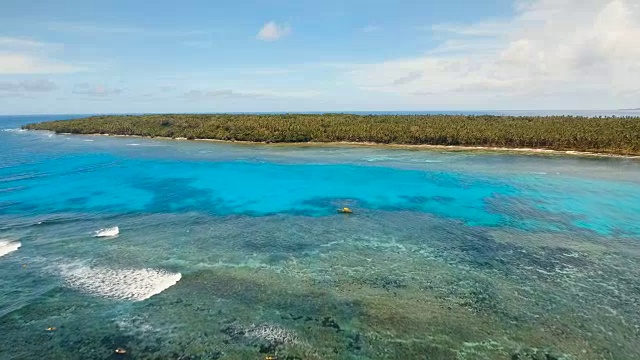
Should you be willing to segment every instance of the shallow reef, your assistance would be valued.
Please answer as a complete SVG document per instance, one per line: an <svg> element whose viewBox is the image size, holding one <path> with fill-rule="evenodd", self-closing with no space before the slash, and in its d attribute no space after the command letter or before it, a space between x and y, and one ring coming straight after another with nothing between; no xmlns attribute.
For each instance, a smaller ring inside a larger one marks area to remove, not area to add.
<svg viewBox="0 0 640 360"><path fill-rule="evenodd" d="M129 218L139 224L163 218L168 233L156 238L156 248L130 248L149 259L157 258L164 267L183 271L184 276L176 285L149 299L134 303L95 298L64 287L55 287L36 301L0 318L0 326L11 335L11 343L5 341L0 349L3 358L31 358L34 352L51 354L52 358L221 359L246 359L277 355L279 359L358 359L381 358L428 359L622 359L638 353L640 318L636 308L640 297L640 273L633 264L640 258L640 247L635 241L604 239L595 233L590 237L475 227L455 226L455 222L419 213L390 213L382 211L359 218L330 217L310 218L291 216L206 218L190 219L190 232L179 241L192 244L194 248L180 248L178 257L164 258L177 235L169 229L177 222L185 222L184 216L153 216ZM197 253L204 245L213 246L220 259L206 259ZM215 233L214 240L200 244L197 233L208 237ZM112 353L118 347L128 349L125 356ZM105 251L121 244L105 244ZM55 326L57 331L44 331L49 326ZM209 228L207 235L197 230Z"/></svg>

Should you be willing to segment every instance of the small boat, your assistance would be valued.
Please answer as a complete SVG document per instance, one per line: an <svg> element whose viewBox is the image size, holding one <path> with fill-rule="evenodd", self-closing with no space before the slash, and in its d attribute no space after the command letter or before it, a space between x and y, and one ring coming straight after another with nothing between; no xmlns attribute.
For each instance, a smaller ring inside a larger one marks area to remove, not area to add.
<svg viewBox="0 0 640 360"><path fill-rule="evenodd" d="M338 209L337 211L338 213L351 214L354 212L350 209L351 208L345 207L341 209Z"/></svg>
<svg viewBox="0 0 640 360"><path fill-rule="evenodd" d="M55 327L49 327L45 330L51 332L51 331L55 331L58 329Z"/></svg>
<svg viewBox="0 0 640 360"><path fill-rule="evenodd" d="M116 350L115 348L115 353L121 355L123 355L127 353L127 350L123 348L117 348Z"/></svg>

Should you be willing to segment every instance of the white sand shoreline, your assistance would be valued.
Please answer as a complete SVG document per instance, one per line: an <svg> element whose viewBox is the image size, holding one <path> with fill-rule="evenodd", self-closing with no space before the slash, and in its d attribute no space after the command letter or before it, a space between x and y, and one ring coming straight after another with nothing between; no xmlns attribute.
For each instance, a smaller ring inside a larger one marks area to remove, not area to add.
<svg viewBox="0 0 640 360"><path fill-rule="evenodd" d="M177 141L192 141L213 142L230 144L249 145L258 145L275 147L282 146L306 146L329 147L334 146L390 148L401 149L443 150L452 151L476 151L499 152L512 152L524 154L552 155L567 156L598 157L611 158L640 159L640 156L634 155L630 155L576 151L566 150L568 151L537 148L517 148L470 146L436 145L421 144L417 145L407 144L386 144L370 142L295 142L287 143L283 142L277 143L211 139L197 139L189 140L185 138L154 137L135 135L103 134L82 134L60 133L62 135L101 136L154 139Z"/></svg>

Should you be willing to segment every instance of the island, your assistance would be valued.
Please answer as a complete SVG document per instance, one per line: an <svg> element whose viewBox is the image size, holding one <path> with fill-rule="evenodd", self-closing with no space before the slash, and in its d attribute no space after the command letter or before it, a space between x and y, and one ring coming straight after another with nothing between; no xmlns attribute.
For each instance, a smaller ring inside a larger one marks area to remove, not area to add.
<svg viewBox="0 0 640 360"><path fill-rule="evenodd" d="M85 118L45 122L25 125L24 130L46 130L58 133L120 135L197 140L237 141L263 143L340 143L467 147L510 149L532 149L635 156L640 155L640 117L515 116L471 115L360 115L343 113L339 114L172 114L91 116Z"/></svg>

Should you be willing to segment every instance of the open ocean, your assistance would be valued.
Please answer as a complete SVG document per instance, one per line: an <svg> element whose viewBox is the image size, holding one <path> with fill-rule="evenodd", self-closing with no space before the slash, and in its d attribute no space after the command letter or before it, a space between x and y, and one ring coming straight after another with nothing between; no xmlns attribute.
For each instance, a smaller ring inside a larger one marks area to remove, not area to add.
<svg viewBox="0 0 640 360"><path fill-rule="evenodd" d="M18 130L22 124L69 117L64 115L0 116L0 359L262 359L273 354L282 359L640 359L640 160L473 151L410 150L368 147L249 145L116 137L63 135ZM96 237L96 231L119 227L116 237ZM342 207L352 208L352 216L335 212Z"/></svg>

